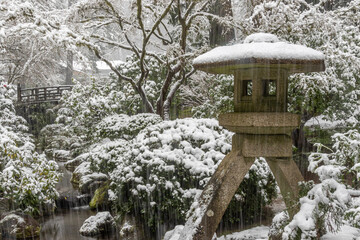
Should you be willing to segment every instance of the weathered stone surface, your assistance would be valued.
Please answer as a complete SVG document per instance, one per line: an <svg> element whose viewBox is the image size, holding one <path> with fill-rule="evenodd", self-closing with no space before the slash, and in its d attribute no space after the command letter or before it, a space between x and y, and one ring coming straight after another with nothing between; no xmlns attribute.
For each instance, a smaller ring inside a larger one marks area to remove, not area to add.
<svg viewBox="0 0 360 240"><path fill-rule="evenodd" d="M300 125L300 119L299 115L290 113L263 113L257 112L255 113L231 113L221 114L219 117L219 124L225 128L229 130L237 133L252 134L283 134L290 135L293 129Z"/></svg>
<svg viewBox="0 0 360 240"><path fill-rule="evenodd" d="M70 160L65 163L65 168L70 171L73 172L77 166L78 167L83 161L83 159L81 158L76 158L71 160Z"/></svg>
<svg viewBox="0 0 360 240"><path fill-rule="evenodd" d="M96 190L94 195L89 205L91 209L95 209L102 210L109 209L109 205L108 200L109 196L108 194L109 186L109 182L105 182L105 184L104 184L97 189Z"/></svg>
<svg viewBox="0 0 360 240"><path fill-rule="evenodd" d="M295 162L291 158L283 159L269 158L265 158L275 178L288 209L289 214L292 219L297 209L293 207L293 202L298 196L298 183L301 181L305 181L303 177Z"/></svg>
<svg viewBox="0 0 360 240"><path fill-rule="evenodd" d="M73 173L70 181L73 185L78 186L80 183L81 178L86 175L91 174L90 166L90 162L83 162L77 167L76 168Z"/></svg>
<svg viewBox="0 0 360 240"><path fill-rule="evenodd" d="M290 208L290 216L293 216L294 210L291 206L292 202L296 197L298 193L298 182L303 180L300 172L295 163L291 158L291 138L286 135L258 135L234 134L232 144L232 150L223 160L203 191L199 200L192 205L191 209L192 213L185 226L181 234L180 239L185 240L211 240L224 213L236 190L239 186L254 161L254 157L263 156L277 156L281 155L284 157L270 158L266 159L279 185L283 196L288 196L286 203L288 208Z"/></svg>
<svg viewBox="0 0 360 240"><path fill-rule="evenodd" d="M83 194L91 194L93 195L96 190L97 189L101 186L108 180L108 176L106 174L102 173L95 173L91 171L90 166L90 162L83 162L77 167L73 173L71 180L71 181L75 187L79 189L79 191Z"/></svg>
<svg viewBox="0 0 360 240"><path fill-rule="evenodd" d="M21 213L8 213L0 215L0 227L1 235L4 239L8 238L13 239L33 239L39 237L40 233L40 225L35 219L28 215Z"/></svg>
<svg viewBox="0 0 360 240"><path fill-rule="evenodd" d="M296 165L291 159L292 146L290 137L292 130L300 125L300 117L295 114L287 113L288 74L302 72L325 71L324 55L314 50L302 46L273 43L276 36L260 34L249 36L247 44L217 48L195 59L194 64L195 68L212 73L226 73L235 75L234 86L234 113L227 113L219 116L219 124L229 130L236 133L233 139L233 149L223 160L203 191L198 202L194 202L191 208L190 217L181 233L180 240L191 240L196 239L207 240L211 239L230 201L252 163L255 157L266 157L269 164L283 195L291 217L295 214L291 206L291 200L295 200L298 193L297 185L303 179L300 172ZM295 49L299 50L299 55L292 57ZM284 46L289 47L289 52L284 50ZM304 55L308 57L298 57Z"/></svg>
<svg viewBox="0 0 360 240"><path fill-rule="evenodd" d="M233 147L233 150L224 158L214 174L211 178L201 194L199 201L193 204L190 210L192 213L185 226L179 239L188 240L211 240L224 213L233 196L238 188L241 182L255 160L254 158L249 158L245 159L241 154L241 150Z"/></svg>
<svg viewBox="0 0 360 240"><path fill-rule="evenodd" d="M244 141L242 147L242 153L244 157L253 157L253 158L261 156L264 157L292 157L292 144L291 137L287 135L243 135Z"/></svg>
<svg viewBox="0 0 360 240"><path fill-rule="evenodd" d="M287 79L289 74L287 70L276 68L271 68L267 68L245 69L244 70L235 72L234 87L234 112L287 112L287 86L288 82ZM270 81L273 82L272 94L270 94ZM248 84L252 85L250 88Z"/></svg>
<svg viewBox="0 0 360 240"><path fill-rule="evenodd" d="M93 216L92 216L85 220L83 224L80 229L80 234L84 236L94 236L106 234L115 231L116 225L114 220L110 213L111 212L100 212Z"/></svg>

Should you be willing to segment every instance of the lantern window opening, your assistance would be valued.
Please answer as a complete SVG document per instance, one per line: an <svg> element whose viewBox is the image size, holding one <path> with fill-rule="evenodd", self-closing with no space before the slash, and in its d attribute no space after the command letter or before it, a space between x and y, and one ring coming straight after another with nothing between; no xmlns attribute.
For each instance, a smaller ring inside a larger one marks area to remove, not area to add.
<svg viewBox="0 0 360 240"><path fill-rule="evenodd" d="M263 96L268 97L276 96L277 91L276 80L264 79L263 81L262 79L263 87Z"/></svg>
<svg viewBox="0 0 360 240"><path fill-rule="evenodd" d="M244 80L242 81L243 85L242 89L243 89L242 95L245 96L252 96L252 91L253 85L252 80Z"/></svg>

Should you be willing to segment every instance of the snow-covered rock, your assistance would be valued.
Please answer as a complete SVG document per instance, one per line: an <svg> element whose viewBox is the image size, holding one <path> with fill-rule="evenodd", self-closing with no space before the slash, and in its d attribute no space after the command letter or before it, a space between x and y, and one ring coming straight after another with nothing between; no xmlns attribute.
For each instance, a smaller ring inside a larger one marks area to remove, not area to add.
<svg viewBox="0 0 360 240"><path fill-rule="evenodd" d="M8 238L13 239L13 238L20 239L26 239L30 238L32 239L38 237L40 234L40 225L35 219L28 215L20 213L8 213L0 216L0 233L1 233L0 237Z"/></svg>
<svg viewBox="0 0 360 240"><path fill-rule="evenodd" d="M83 162L77 167L73 173L73 175L71 181L73 184L78 185L79 189L81 193L91 193L95 192L96 189L102 185L102 183L108 180L108 176L106 174L102 173L92 172L90 168L91 163L89 162Z"/></svg>
<svg viewBox="0 0 360 240"><path fill-rule="evenodd" d="M83 176L80 180L79 187L81 193L94 193L96 190L98 188L106 181L108 180L108 176L106 174L102 173L91 173L91 174Z"/></svg>
<svg viewBox="0 0 360 240"><path fill-rule="evenodd" d="M88 153L84 153L86 154L83 154L73 159L66 162L64 166L65 166L66 169L72 172L83 162L84 162L86 155L88 155Z"/></svg>
<svg viewBox="0 0 360 240"><path fill-rule="evenodd" d="M71 181L73 184L78 185L80 184L80 179L84 176L88 174L91 174L90 166L90 162L83 162L75 169L72 176Z"/></svg>
<svg viewBox="0 0 360 240"><path fill-rule="evenodd" d="M115 223L114 219L109 212L105 211L107 212L100 212L98 213L94 216L92 216L85 220L79 231L81 235L86 236L94 236L108 233L114 231L115 227Z"/></svg>

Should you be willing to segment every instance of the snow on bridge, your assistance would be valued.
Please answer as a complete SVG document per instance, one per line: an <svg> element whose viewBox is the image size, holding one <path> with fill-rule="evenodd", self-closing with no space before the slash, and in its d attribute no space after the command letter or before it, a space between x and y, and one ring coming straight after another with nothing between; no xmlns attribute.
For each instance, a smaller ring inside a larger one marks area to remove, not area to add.
<svg viewBox="0 0 360 240"><path fill-rule="evenodd" d="M54 86L46 87L24 88L23 90L20 85L21 84L18 84L17 91L17 100L18 104L26 105L28 104L49 103L49 102L56 103L60 100L64 91L71 91L73 86L69 85Z"/></svg>

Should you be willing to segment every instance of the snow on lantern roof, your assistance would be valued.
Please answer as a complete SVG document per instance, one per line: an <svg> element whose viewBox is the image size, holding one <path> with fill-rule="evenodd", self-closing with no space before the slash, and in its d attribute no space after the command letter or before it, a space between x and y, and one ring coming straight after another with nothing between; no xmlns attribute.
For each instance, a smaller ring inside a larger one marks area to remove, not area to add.
<svg viewBox="0 0 360 240"><path fill-rule="evenodd" d="M201 55L194 59L193 64L195 68L212 73L224 73L229 74L238 69L261 67L276 67L288 69L291 73L312 72L325 71L324 59L324 55L320 52L304 46L282 42L274 35L266 33L257 33L249 36L245 39L243 44L238 44L230 46L217 47L204 54Z"/></svg>
<svg viewBox="0 0 360 240"><path fill-rule="evenodd" d="M272 43L276 42L279 42L279 39L275 35L267 33L255 33L250 35L245 38L244 43L251 43L268 42Z"/></svg>

